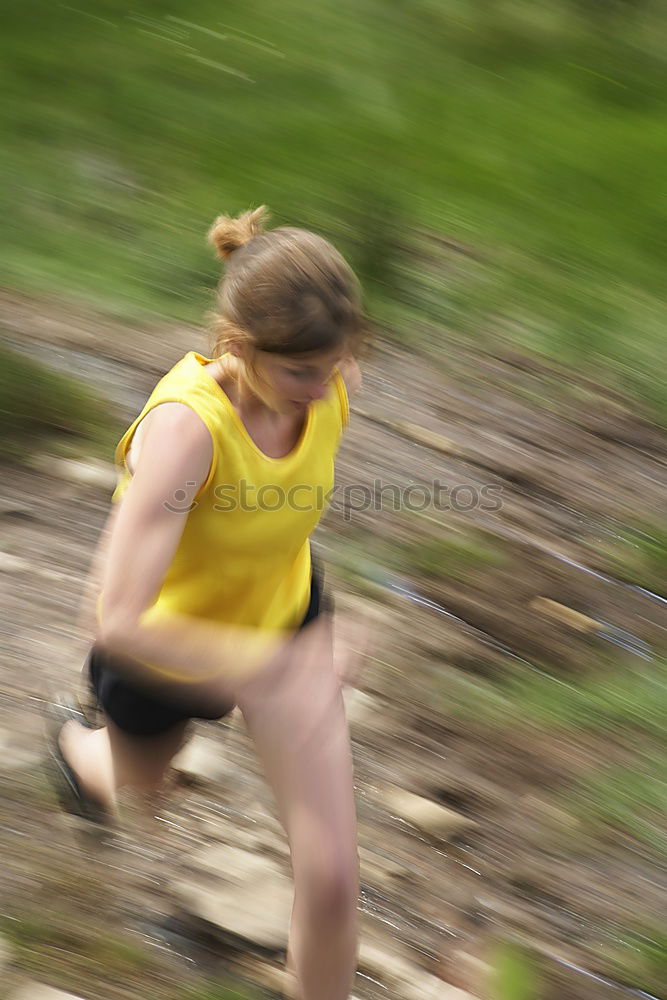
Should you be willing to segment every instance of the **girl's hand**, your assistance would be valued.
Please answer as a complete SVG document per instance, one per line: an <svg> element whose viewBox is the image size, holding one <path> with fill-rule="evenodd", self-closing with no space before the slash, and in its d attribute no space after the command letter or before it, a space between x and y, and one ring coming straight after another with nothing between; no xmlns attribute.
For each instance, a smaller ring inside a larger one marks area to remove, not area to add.
<svg viewBox="0 0 667 1000"><path fill-rule="evenodd" d="M362 386L362 375L357 361L351 357L344 357L337 365L339 372L345 383L347 394L351 396L359 392Z"/></svg>

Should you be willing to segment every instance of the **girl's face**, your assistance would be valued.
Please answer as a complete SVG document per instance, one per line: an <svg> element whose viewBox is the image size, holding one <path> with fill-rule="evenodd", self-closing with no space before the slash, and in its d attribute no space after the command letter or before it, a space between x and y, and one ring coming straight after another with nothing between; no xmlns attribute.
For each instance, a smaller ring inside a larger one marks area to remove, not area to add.
<svg viewBox="0 0 667 1000"><path fill-rule="evenodd" d="M340 348L331 351L319 352L293 357L258 351L255 355L254 369L261 383L263 400L274 409L283 414L305 413L309 404L325 396L334 373L335 366L342 358L344 353Z"/></svg>

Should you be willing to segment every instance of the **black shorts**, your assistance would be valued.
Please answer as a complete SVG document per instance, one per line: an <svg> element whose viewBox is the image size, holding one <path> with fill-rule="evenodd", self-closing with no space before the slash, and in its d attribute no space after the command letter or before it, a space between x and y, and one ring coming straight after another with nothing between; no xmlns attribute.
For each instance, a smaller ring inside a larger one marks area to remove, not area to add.
<svg viewBox="0 0 667 1000"><path fill-rule="evenodd" d="M92 691L99 706L118 728L129 734L137 736L156 736L164 733L175 725L193 718L208 719L220 719L232 711L236 705L231 703L202 706L201 702L188 704L187 696L172 700L162 694L158 695L126 679L126 673L120 673L114 670L114 656L94 645L86 659ZM324 597L319 573L314 568L311 580L311 589L309 606L299 629L303 628L322 613L331 609L329 601Z"/></svg>

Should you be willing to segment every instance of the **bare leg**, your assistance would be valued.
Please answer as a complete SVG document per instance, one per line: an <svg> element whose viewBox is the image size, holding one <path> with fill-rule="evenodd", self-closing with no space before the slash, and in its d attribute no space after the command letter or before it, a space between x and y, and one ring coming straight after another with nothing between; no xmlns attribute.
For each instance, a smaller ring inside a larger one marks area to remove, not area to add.
<svg viewBox="0 0 667 1000"><path fill-rule="evenodd" d="M299 1000L347 1000L354 980L357 940L358 865L351 753L340 688L333 669L331 621L323 616L301 633L295 645L294 658L278 675L260 677L239 695L239 702L277 801L279 811L290 842L295 889L290 941L290 961L295 973Z"/></svg>
<svg viewBox="0 0 667 1000"><path fill-rule="evenodd" d="M125 733L107 718L105 727L95 730L90 730L73 721L66 722L59 739L62 752L86 793L110 809L115 808L117 791L126 785L151 795L159 790L169 763L184 741L186 722L176 725L162 735L152 737L134 736Z"/></svg>

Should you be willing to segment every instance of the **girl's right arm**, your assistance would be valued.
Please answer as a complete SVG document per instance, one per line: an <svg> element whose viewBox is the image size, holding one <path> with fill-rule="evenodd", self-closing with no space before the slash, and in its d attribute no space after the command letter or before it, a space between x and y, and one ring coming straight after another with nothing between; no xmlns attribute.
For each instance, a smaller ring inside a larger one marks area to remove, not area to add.
<svg viewBox="0 0 667 1000"><path fill-rule="evenodd" d="M143 438L139 460L112 526L103 578L96 642L118 656L138 661L137 671L147 670L146 679L159 680L160 675L182 683L235 680L250 676L283 646L285 641L253 629L220 625L197 618L175 614L158 622L145 621L145 614L155 601L182 536L191 503L208 475L213 457L213 446L209 431L199 417L185 404L165 403L156 408Z"/></svg>
<svg viewBox="0 0 667 1000"><path fill-rule="evenodd" d="M96 630L97 614L97 603L102 587L102 576L106 561L110 535L121 505L114 505L111 510L99 537L98 542L91 561L81 594L77 619L77 624L81 633L89 642L93 642Z"/></svg>

